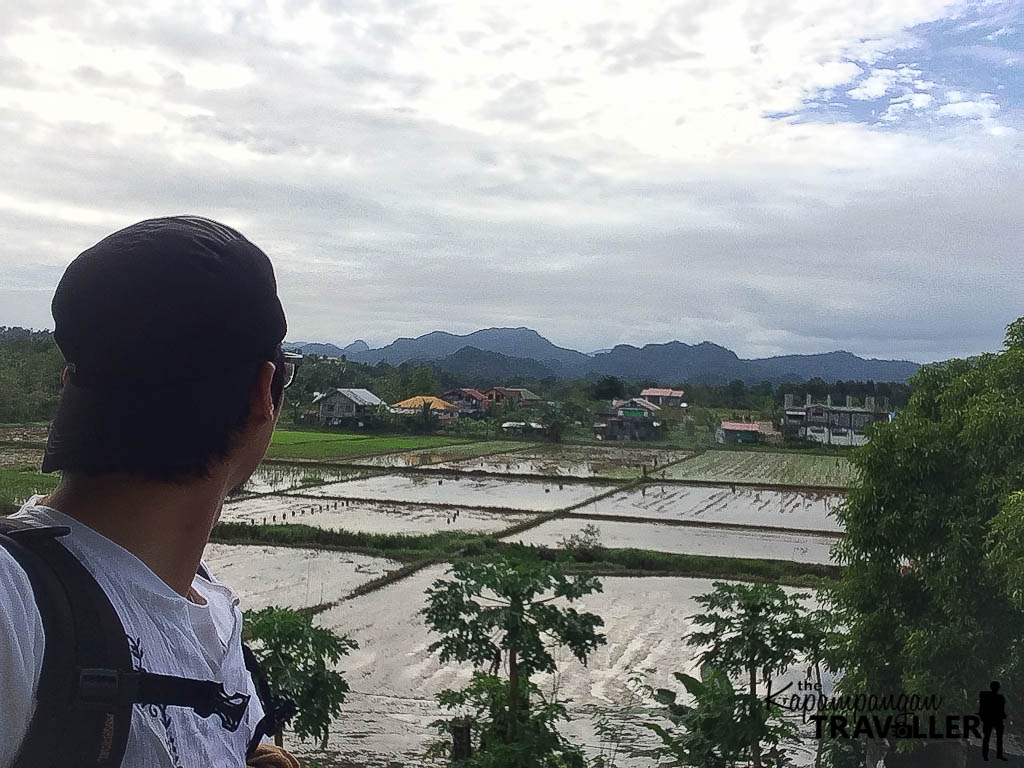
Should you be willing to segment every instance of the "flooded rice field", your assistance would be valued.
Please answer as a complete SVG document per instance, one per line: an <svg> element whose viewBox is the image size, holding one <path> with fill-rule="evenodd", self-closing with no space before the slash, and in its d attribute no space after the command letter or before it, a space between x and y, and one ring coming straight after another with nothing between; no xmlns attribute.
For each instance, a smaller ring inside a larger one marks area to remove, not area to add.
<svg viewBox="0 0 1024 768"><path fill-rule="evenodd" d="M227 504L221 518L226 521L242 522L253 521L259 525L262 521L297 523L325 529L340 529L356 532L414 535L428 534L448 530L484 533L492 533L504 530L531 517L521 513L458 507L438 507L413 504L381 502L349 501L342 499L312 499L281 495L270 495Z"/></svg>
<svg viewBox="0 0 1024 768"><path fill-rule="evenodd" d="M728 483L756 483L768 485L785 485L832 487L846 488L855 478L856 472L854 466L845 457L794 453L778 453L747 451L709 450L702 454L667 468L659 476L669 480L689 480Z"/></svg>
<svg viewBox="0 0 1024 768"><path fill-rule="evenodd" d="M584 478L632 479L640 477L644 471L653 472L660 467L689 456L689 452L666 449L642 449L605 446L574 446L550 445L508 453L501 453L480 458L440 463L437 467L467 472L475 471L503 474L528 474Z"/></svg>
<svg viewBox="0 0 1024 768"><path fill-rule="evenodd" d="M511 441L492 441L442 447L356 458L351 461L352 464L371 467L400 468L434 465L449 462L456 462L481 456L503 453L529 447L534 444Z"/></svg>
<svg viewBox="0 0 1024 768"><path fill-rule="evenodd" d="M407 473L386 475L318 486L306 491L312 496L342 499L362 499L418 503L449 504L468 507L513 509L542 512L553 511L585 501L609 490L610 486L594 485L579 483L560 483L555 480L513 480L485 477Z"/></svg>
<svg viewBox="0 0 1024 768"><path fill-rule="evenodd" d="M308 486L327 483L362 476L368 473L357 470L290 464L262 463L241 489L241 493L255 493L259 494L272 493L288 490L297 490Z"/></svg>
<svg viewBox="0 0 1024 768"><path fill-rule="evenodd" d="M0 469L22 469L34 471L40 471L43 452L41 448L31 448L6 445L0 447Z"/></svg>
<svg viewBox="0 0 1024 768"><path fill-rule="evenodd" d="M681 520L840 532L842 528L833 513L844 498L840 495L809 491L779 491L738 486L692 486L667 484L644 486L601 499L575 511L581 514Z"/></svg>
<svg viewBox="0 0 1024 768"><path fill-rule="evenodd" d="M48 431L48 425L44 424L0 424L0 441L10 441L43 442L47 441Z"/></svg>
<svg viewBox="0 0 1024 768"><path fill-rule="evenodd" d="M352 690L332 726L327 754L357 766L424 765L423 751L437 733L428 724L442 715L434 697L443 689L460 687L470 680L471 668L467 665L442 665L426 648L437 637L429 633L418 612L425 604L424 590L436 579L445 576L446 566L433 566L372 594L357 597L316 616L314 622L351 635L361 646L339 664ZM593 757L604 747L594 725L600 716L625 729L622 748L625 757L616 763L623 768L651 767L657 762L644 754L654 743L649 732L639 726L648 716L623 716L626 709L648 710L652 705L630 679L655 687L679 689L672 672L697 673L696 653L682 638L694 628L691 617L699 611L695 596L712 590L711 580L667 577L627 578L602 578L604 591L573 604L580 610L589 610L603 617L608 644L595 651L585 668L564 651L557 654L558 675L535 678L543 692L550 694L557 683L559 697L566 701L573 720L562 728ZM312 749L288 739L285 744L299 752Z"/></svg>
<svg viewBox="0 0 1024 768"><path fill-rule="evenodd" d="M563 518L550 521L513 536L510 540L553 548L563 539L571 535L580 534L585 525L598 525L601 545L610 548L631 548L653 550L670 553L727 557L784 560L802 563L830 564L829 550L835 541L835 536L749 530L731 530L718 528L610 521L596 523L592 520L573 518Z"/></svg>
<svg viewBox="0 0 1024 768"><path fill-rule="evenodd" d="M399 562L359 554L281 547L217 544L208 544L203 559L217 580L229 585L238 593L242 610L257 610L272 605L281 607L302 608L340 600L361 585L400 567Z"/></svg>

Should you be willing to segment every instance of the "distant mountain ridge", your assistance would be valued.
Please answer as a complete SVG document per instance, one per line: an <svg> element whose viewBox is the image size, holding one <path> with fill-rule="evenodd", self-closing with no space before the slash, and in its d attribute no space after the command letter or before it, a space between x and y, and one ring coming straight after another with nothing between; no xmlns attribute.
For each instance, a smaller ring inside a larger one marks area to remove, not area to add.
<svg viewBox="0 0 1024 768"><path fill-rule="evenodd" d="M401 338L381 348L371 349L361 340L342 348L336 345L312 342L288 343L285 347L299 349L305 354L346 357L355 362L374 364L383 361L393 365L416 361L477 380L503 380L514 377L596 378L608 374L631 380L651 380L666 386L684 382L719 384L739 378L751 384L761 381L800 381L817 377L829 382L843 380L903 382L920 367L912 361L865 359L844 351L805 355L792 355L755 359L742 359L729 349L707 341L692 345L677 341L642 346L618 345L611 349L588 354L557 346L531 328L487 328L463 336L438 330L415 338Z"/></svg>

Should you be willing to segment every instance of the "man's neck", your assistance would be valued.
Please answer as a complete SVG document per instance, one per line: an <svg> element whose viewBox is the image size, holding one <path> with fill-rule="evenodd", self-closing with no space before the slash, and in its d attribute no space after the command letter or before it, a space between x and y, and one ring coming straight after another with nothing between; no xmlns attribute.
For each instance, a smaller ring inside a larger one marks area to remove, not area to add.
<svg viewBox="0 0 1024 768"><path fill-rule="evenodd" d="M39 502L63 513L84 524L133 553L177 593L187 597L212 528L218 517L226 490L225 484L216 477L179 484L154 482L127 475L108 475L93 477L75 474L63 476L55 491Z"/></svg>

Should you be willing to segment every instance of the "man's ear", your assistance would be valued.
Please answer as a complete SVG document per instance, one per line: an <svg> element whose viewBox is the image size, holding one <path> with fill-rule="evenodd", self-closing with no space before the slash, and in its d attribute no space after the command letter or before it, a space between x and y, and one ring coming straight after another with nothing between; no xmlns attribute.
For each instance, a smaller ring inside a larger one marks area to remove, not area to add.
<svg viewBox="0 0 1024 768"><path fill-rule="evenodd" d="M274 364L268 361L263 363L250 394L250 418L259 425L265 421L273 421L275 417L275 411L271 386L276 368Z"/></svg>
<svg viewBox="0 0 1024 768"><path fill-rule="evenodd" d="M70 367L66 365L62 371L61 380L62 387L66 387L71 374Z"/></svg>

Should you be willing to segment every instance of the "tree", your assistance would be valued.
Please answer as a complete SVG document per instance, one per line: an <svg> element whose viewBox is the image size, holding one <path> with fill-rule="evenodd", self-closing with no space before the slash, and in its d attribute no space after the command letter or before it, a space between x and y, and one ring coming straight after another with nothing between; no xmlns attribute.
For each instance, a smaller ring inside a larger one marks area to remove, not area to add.
<svg viewBox="0 0 1024 768"><path fill-rule="evenodd" d="M321 748L326 748L331 720L338 714L349 688L342 675L328 667L359 646L354 640L325 628L312 625L312 616L284 608L269 607L256 612L246 612L244 616L245 630L254 654L265 672L273 697L293 699L299 709L292 726L299 739L315 738L320 740ZM274 735L278 746L283 742L280 732Z"/></svg>
<svg viewBox="0 0 1024 768"><path fill-rule="evenodd" d="M604 376L594 385L593 394L595 399L602 400L621 399L625 397L627 392L627 386L625 382L614 376Z"/></svg>
<svg viewBox="0 0 1024 768"><path fill-rule="evenodd" d="M709 629L692 633L687 639L688 645L702 647L700 661L728 674L746 676L748 690L741 698L737 724L748 738L749 756L754 768L762 768L762 744L774 750L783 734L776 709L758 697L758 673L763 683L770 686L773 677L793 665L805 647L805 621L800 601L807 598L806 594L787 595L780 586L773 584L730 584L717 582L713 591L695 598L705 611L694 618L694 623Z"/></svg>
<svg viewBox="0 0 1024 768"><path fill-rule="evenodd" d="M418 413L412 419L411 423L412 431L418 434L430 434L437 431L440 425L439 418L433 413L429 401L424 401Z"/></svg>
<svg viewBox="0 0 1024 768"><path fill-rule="evenodd" d="M675 690L661 689L654 692L655 699L665 706L668 719L676 726L676 730L670 730L657 723L645 723L645 727L655 732L663 743L662 753L675 759L679 765L707 768L726 768L740 760L753 734L747 734L740 726L746 722L736 718L741 706L728 674L708 666L702 666L700 679L678 672L673 675L694 699L692 706L678 703Z"/></svg>
<svg viewBox="0 0 1024 768"><path fill-rule="evenodd" d="M412 396L421 395L432 395L437 394L440 390L440 385L436 377L434 369L429 366L419 366L412 373L409 386Z"/></svg>
<svg viewBox="0 0 1024 768"><path fill-rule="evenodd" d="M565 418L561 406L553 406L545 402L540 409L539 416L545 428L544 435L549 442L560 443L562 440L565 428Z"/></svg>
<svg viewBox="0 0 1024 768"><path fill-rule="evenodd" d="M726 389L726 398L728 407L741 409L748 407L746 386L743 380L737 379L729 382Z"/></svg>
<svg viewBox="0 0 1024 768"><path fill-rule="evenodd" d="M910 380L914 390L908 405L894 422L873 426L870 443L854 452L853 461L860 472L839 513L847 533L836 549L845 568L835 596L849 630L843 649L845 673L841 689L853 693L923 692L942 697L948 713L974 712L978 693L994 678L1003 681L1009 709L1021 707L1021 647L1024 642L1024 613L1013 592L1011 562L1024 554L1021 518L1014 509L1011 494L1024 485L1024 325L1020 319L1008 327L1005 352L925 366ZM963 743L945 742L947 765L962 765L966 757ZM921 745L902 741L902 749L914 749Z"/></svg>
<svg viewBox="0 0 1024 768"><path fill-rule="evenodd" d="M501 554L483 562L465 561L453 565L450 580L438 579L427 591L428 605L423 611L428 627L442 636L429 647L444 661L470 662L477 668L488 667L495 678L504 660L508 675L499 712L490 714L489 723L503 722L502 745L515 747L516 754L525 755L523 737L538 728L529 702L535 692L529 679L535 673L554 673L555 663L548 644L566 647L584 665L589 654L606 640L596 629L604 624L600 616L557 605L560 599L571 603L590 593L602 591L599 579L590 576L567 577L560 564L541 560L534 551L524 548L510 554ZM497 706L494 681L478 683L489 687L489 705ZM498 748L492 742L486 749Z"/></svg>

